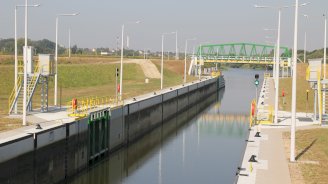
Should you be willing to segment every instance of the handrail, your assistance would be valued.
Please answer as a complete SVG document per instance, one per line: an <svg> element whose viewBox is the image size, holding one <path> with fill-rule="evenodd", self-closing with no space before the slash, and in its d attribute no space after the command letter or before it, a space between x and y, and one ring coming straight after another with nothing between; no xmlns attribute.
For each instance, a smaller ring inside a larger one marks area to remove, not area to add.
<svg viewBox="0 0 328 184"><path fill-rule="evenodd" d="M69 101L65 104L67 104L67 112L69 116L74 117L84 117L88 114L89 110L95 109L96 108L109 106L113 105L114 106L118 106L123 105L124 102L123 101L117 102L116 103L115 98L110 98L109 96L99 97L95 96L97 97L82 97L78 99L77 100L77 104L75 108L75 110L73 106L72 101Z"/></svg>
<svg viewBox="0 0 328 184"><path fill-rule="evenodd" d="M18 93L18 89L20 85L21 87L22 81L22 77L20 76L18 76L17 84L15 84L16 86L15 85L8 99L8 109L9 107L8 111L10 111L7 113L10 113L12 108L12 106ZM15 90L16 88L17 90L17 91Z"/></svg>
<svg viewBox="0 0 328 184"><path fill-rule="evenodd" d="M27 86L28 90L27 91L27 95L30 100L31 96L31 95L33 92L34 85L38 77L39 73L39 66L37 62L36 61L36 65L34 70L34 74L31 79L28 85Z"/></svg>

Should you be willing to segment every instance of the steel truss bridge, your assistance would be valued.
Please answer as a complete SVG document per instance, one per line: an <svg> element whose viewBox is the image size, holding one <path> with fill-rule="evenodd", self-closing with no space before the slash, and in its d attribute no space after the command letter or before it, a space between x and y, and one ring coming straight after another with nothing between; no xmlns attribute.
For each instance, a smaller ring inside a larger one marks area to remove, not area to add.
<svg viewBox="0 0 328 184"><path fill-rule="evenodd" d="M274 56L275 46L259 44L247 43L230 43L226 44L219 44L201 45L198 49L196 57L194 59L196 62L193 64L200 62L202 66L205 63L228 63L251 64L257 64L272 65L274 62ZM291 51L286 47L280 47L280 60L282 65L288 67L290 66Z"/></svg>

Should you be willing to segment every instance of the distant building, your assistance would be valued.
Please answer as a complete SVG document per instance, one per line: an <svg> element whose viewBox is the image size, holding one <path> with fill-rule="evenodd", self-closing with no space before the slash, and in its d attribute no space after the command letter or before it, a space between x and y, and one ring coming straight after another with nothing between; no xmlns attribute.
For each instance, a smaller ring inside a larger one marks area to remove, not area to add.
<svg viewBox="0 0 328 184"><path fill-rule="evenodd" d="M100 55L102 56L106 56L110 54L107 52L101 52Z"/></svg>

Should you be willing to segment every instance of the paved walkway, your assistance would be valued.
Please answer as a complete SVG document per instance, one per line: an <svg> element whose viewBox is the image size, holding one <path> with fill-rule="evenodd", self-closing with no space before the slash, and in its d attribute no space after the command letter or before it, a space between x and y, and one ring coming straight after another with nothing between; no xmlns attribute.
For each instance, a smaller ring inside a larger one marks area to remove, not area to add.
<svg viewBox="0 0 328 184"><path fill-rule="evenodd" d="M266 169L258 170L256 178L256 183L261 184L275 184L279 183L284 184L290 184L291 180L288 165L288 163L284 148L284 144L282 134L287 129L265 129L261 131L261 135L265 135L269 138L265 141L262 141L260 144L259 159L267 160L268 166Z"/></svg>
<svg viewBox="0 0 328 184"><path fill-rule="evenodd" d="M255 183L260 184L277 184L275 183L287 184L291 183L291 180L288 165L289 162L286 155L282 135L282 133L290 130L291 120L291 112L278 111L278 124L266 125L259 125L251 128L246 149L245 152L243 162L241 167L245 169L240 171L240 175L237 183L246 184L251 184ZM273 79L266 79L263 83L258 102L259 113L264 114L268 107L270 106L274 107L274 84ZM297 118L296 123L297 129L309 127L313 125L318 125L318 122L312 120L313 114L305 113L297 113ZM248 162L252 155L255 155L257 162L254 163ZM256 132L260 132L260 137L255 137Z"/></svg>

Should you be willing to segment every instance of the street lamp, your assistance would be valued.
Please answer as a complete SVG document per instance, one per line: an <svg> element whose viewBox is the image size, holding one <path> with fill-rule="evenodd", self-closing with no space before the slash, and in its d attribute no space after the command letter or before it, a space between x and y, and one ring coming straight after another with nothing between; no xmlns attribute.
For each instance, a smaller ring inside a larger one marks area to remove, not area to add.
<svg viewBox="0 0 328 184"><path fill-rule="evenodd" d="M15 26L14 25L15 29L15 34L14 32L15 40L15 59L14 57L15 61L15 97L17 94L18 85L17 87L18 78L18 56L17 39L17 9L20 7L25 7L26 5L16 5L14 10ZM27 5L28 8L29 7L39 7L40 5L41 4L37 4L35 5ZM15 106L15 113L17 113L17 106Z"/></svg>
<svg viewBox="0 0 328 184"><path fill-rule="evenodd" d="M276 52L277 48L276 50L277 45L278 44L274 43L274 48L275 46L274 51L274 53L273 62L274 60L273 65L273 76L274 82L276 79L276 60L277 62L276 57ZM267 31L275 31L275 32L279 30L276 29L265 28L262 30ZM276 87L276 83L275 81L274 84Z"/></svg>
<svg viewBox="0 0 328 184"><path fill-rule="evenodd" d="M161 66L161 89L163 89L163 67L164 53L164 37L165 35L176 34L176 32L172 32L170 33L163 33L162 36L162 51Z"/></svg>
<svg viewBox="0 0 328 184"><path fill-rule="evenodd" d="M121 41L122 39L121 46L121 61L120 66L121 64L120 69L121 73L120 74L120 101L122 100L123 82L123 62L124 46L124 32L125 26L123 23L122 28L122 36ZM136 21L134 22L127 22L131 24L134 24L132 23L137 24L141 23L141 21Z"/></svg>
<svg viewBox="0 0 328 184"><path fill-rule="evenodd" d="M304 6L308 4L309 3L304 3L300 5L298 0L296 0L295 9L295 15L294 34L294 40L293 59L293 66L292 85L292 107L291 130L291 135L290 160L291 162L295 162L295 140L296 120L296 91L297 83L296 85L297 71L297 49L298 39L297 41L298 35L298 10L300 6Z"/></svg>
<svg viewBox="0 0 328 184"><path fill-rule="evenodd" d="M280 57L280 44L281 20L281 12L283 8L288 8L292 6L281 6L277 7L271 6L264 6L254 5L255 8L269 8L278 9L278 33L277 40L276 59L276 73L275 98L275 114L274 123L277 124L278 122L278 109L279 91L279 81ZM309 3L304 3L299 6L304 6L308 4ZM295 6L299 7L298 3ZM294 71L293 72L294 74Z"/></svg>
<svg viewBox="0 0 328 184"><path fill-rule="evenodd" d="M176 55L175 59L178 60L179 59L178 46L178 31L174 32L176 33Z"/></svg>
<svg viewBox="0 0 328 184"><path fill-rule="evenodd" d="M324 16L324 23L325 21L324 26L324 79L326 79L326 56L327 40L327 18L326 14L322 15Z"/></svg>
<svg viewBox="0 0 328 184"><path fill-rule="evenodd" d="M71 14L58 14L56 18L56 37L55 54L55 63L56 67L55 72L56 70L55 77L55 84L54 101L54 105L57 106L57 93L58 89L57 91L58 81L58 25L59 17L62 16L76 16L80 14L78 13L75 13Z"/></svg>
<svg viewBox="0 0 328 184"><path fill-rule="evenodd" d="M307 33L305 29L304 42L304 64L306 61L306 51L307 37ZM303 16L307 19L305 20L308 20L308 15L304 14Z"/></svg>
<svg viewBox="0 0 328 184"><path fill-rule="evenodd" d="M324 17L324 23L325 21L324 26L324 79L326 79L326 57L327 41L326 43L327 39L327 18L325 14L323 15ZM325 105L326 101L325 103L326 96L326 92L324 90L323 95L323 102L325 107L326 103ZM326 111L324 107L323 109L323 114L325 114L325 110ZM325 86L327 85L323 84L323 88L327 87Z"/></svg>
<svg viewBox="0 0 328 184"><path fill-rule="evenodd" d="M192 41L197 39L195 38L191 38L193 39L187 39L185 43L185 56L184 71L184 83L186 83L186 69L187 59L187 55L188 41Z"/></svg>
<svg viewBox="0 0 328 184"><path fill-rule="evenodd" d="M68 57L71 58L71 30L70 27L68 33L69 31L69 43L67 44L69 44L68 48L69 46L68 51Z"/></svg>
<svg viewBox="0 0 328 184"><path fill-rule="evenodd" d="M293 67L292 86L292 114L291 121L292 119L291 126L291 134L290 161L293 162L295 161L295 142L296 116L296 85L297 65L297 45L298 39L297 41L298 33L298 0L296 0L295 13L294 33L294 40L293 59Z"/></svg>

